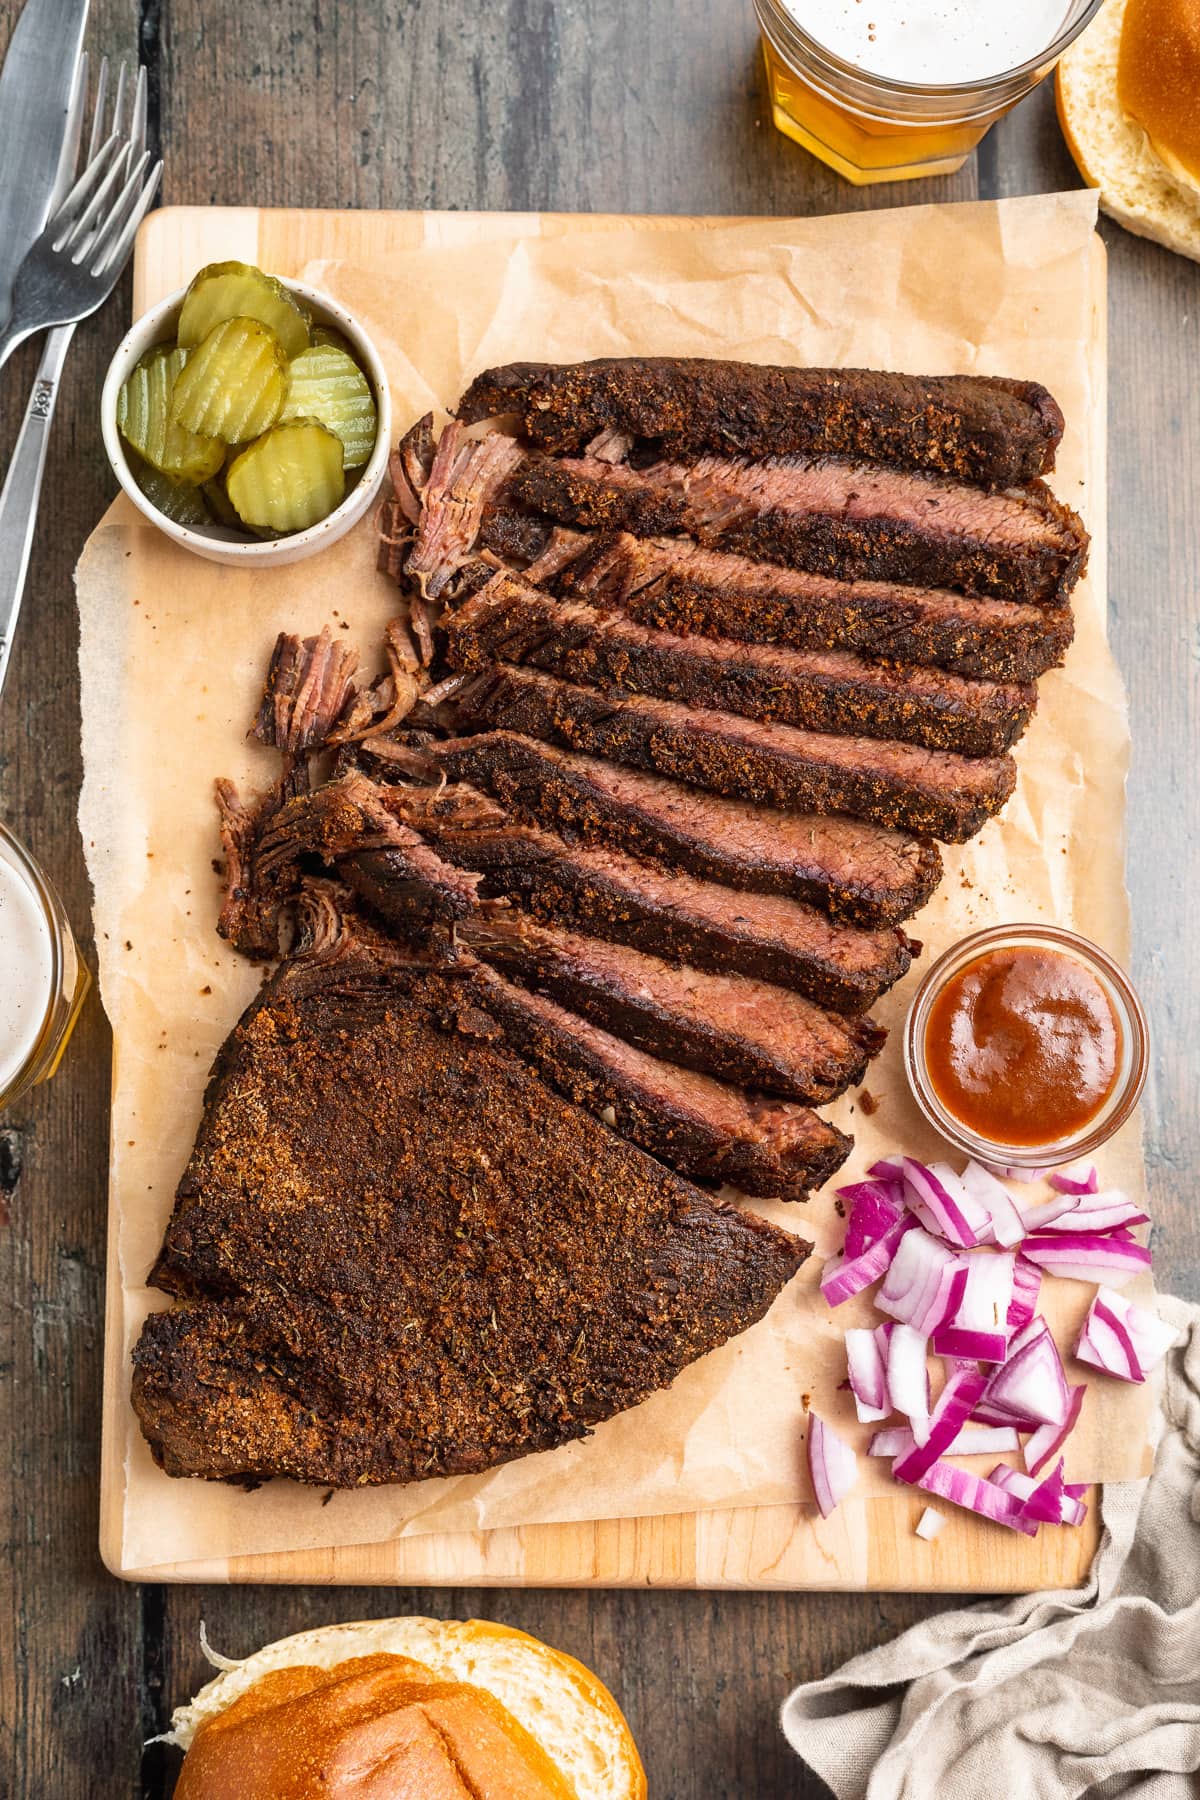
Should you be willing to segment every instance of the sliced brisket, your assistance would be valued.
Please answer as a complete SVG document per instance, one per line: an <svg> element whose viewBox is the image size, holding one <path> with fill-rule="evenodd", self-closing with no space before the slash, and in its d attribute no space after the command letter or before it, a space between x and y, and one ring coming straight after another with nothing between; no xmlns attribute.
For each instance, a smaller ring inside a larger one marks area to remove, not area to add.
<svg viewBox="0 0 1200 1800"><path fill-rule="evenodd" d="M1005 804L1015 783L1012 757L966 759L951 753L868 739L835 737L688 708L673 702L644 698L621 700L532 671L503 666L458 697L458 717L463 721L538 737L756 803L802 811L845 812L954 843L968 839Z"/></svg>
<svg viewBox="0 0 1200 1800"><path fill-rule="evenodd" d="M732 640L688 637L651 628L619 614L606 614L580 602L560 601L503 570L446 618L446 655L455 670L479 669L493 662L522 663L577 682L626 693L645 693L691 705L832 733L900 740L971 755L1000 755L1022 734L1037 703L1034 686L971 681L939 670L904 668L868 662L842 651L805 652L785 647L749 647Z"/></svg>
<svg viewBox="0 0 1200 1800"><path fill-rule="evenodd" d="M795 368L701 359L635 358L564 364L518 363L483 371L460 401L456 413L465 422L518 413L527 436L550 451L578 451L597 433L612 428L669 455L700 451L727 455L838 454L928 469L1000 486L1023 482L1052 469L1064 419L1050 393L1037 383L974 376L924 377L870 370Z"/></svg>
<svg viewBox="0 0 1200 1800"><path fill-rule="evenodd" d="M817 1004L841 1012L862 1013L909 969L913 946L896 927L869 929L834 922L824 913L786 897L734 891L683 872L666 870L607 847L572 846L546 828L516 824L478 828L430 821L423 828L441 858L482 875L486 892L523 901L538 918L661 955L666 960L714 971L740 973L802 993ZM396 789L396 804L402 807L405 790Z"/></svg>
<svg viewBox="0 0 1200 1800"><path fill-rule="evenodd" d="M744 1087L814 1104L826 1103L860 1079L869 1059L881 1048L886 1035L872 1019L826 1013L795 994L754 979L681 968L634 949L537 923L526 916L496 912L486 920L462 922L457 936L482 959L523 984L545 993L651 1054Z"/></svg>
<svg viewBox="0 0 1200 1800"><path fill-rule="evenodd" d="M729 1184L750 1195L798 1200L829 1178L847 1157L852 1141L809 1109L792 1103L755 1097L703 1074L649 1055L544 996L510 982L494 970L481 966L472 982L481 1006L502 1026L505 1044L530 1060L544 1080L679 1173L704 1183Z"/></svg>
<svg viewBox="0 0 1200 1800"><path fill-rule="evenodd" d="M639 469L589 456L559 460L531 455L515 466L496 498L516 502L561 522L590 529L626 530L640 537L688 534L704 546L847 581L899 582L1055 607L1065 601L1084 566L1088 538L1079 520L1040 483L1025 489L994 493L938 477L839 461L777 458L755 463L706 457L692 467L667 461Z"/></svg>
<svg viewBox="0 0 1200 1800"><path fill-rule="evenodd" d="M450 777L483 787L526 819L552 821L568 836L629 849L733 888L785 895L821 906L834 915L864 925L899 923L925 904L940 878L941 860L934 845L848 816L787 813L721 797L597 758L578 755L512 732L496 731L435 745L438 761Z"/></svg>
<svg viewBox="0 0 1200 1800"><path fill-rule="evenodd" d="M520 1059L454 1024L462 997L438 974L354 973L340 964L286 967L255 1002L222 1050L153 1280L190 1303L149 1318L134 1352L133 1404L157 1462L171 1475L254 1482L278 1475L340 1489L474 1472L586 1436L595 1425L668 1385L688 1364L762 1317L810 1247L752 1215L718 1204L545 1086Z"/></svg>

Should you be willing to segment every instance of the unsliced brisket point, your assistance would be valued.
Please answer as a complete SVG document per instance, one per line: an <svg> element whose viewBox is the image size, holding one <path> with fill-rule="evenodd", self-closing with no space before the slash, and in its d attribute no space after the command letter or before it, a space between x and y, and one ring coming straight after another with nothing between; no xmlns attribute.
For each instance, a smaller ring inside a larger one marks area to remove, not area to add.
<svg viewBox="0 0 1200 1800"><path fill-rule="evenodd" d="M483 875L485 891L523 901L537 917L703 969L744 974L799 992L819 1005L841 1012L861 1013L908 971L914 949L896 927L869 929L834 922L827 915L790 898L734 891L688 874L639 861L620 850L599 846L572 846L547 828L511 823L477 828L429 819L421 828L442 858ZM397 807L404 807L405 789L394 789Z"/></svg>
<svg viewBox="0 0 1200 1800"><path fill-rule="evenodd" d="M594 434L609 428L653 444L664 454L707 451L730 455L837 454L881 460L1004 486L1028 480L1052 468L1064 420L1053 397L1039 383L972 376L926 377L859 369L794 368L705 359L631 358L568 364L520 363L488 369L475 378L456 411L465 422L517 412L527 435L550 451L571 451L583 447Z"/></svg>
<svg viewBox="0 0 1200 1800"><path fill-rule="evenodd" d="M628 533L578 534L578 558L567 563L552 583L557 591L620 606L634 620L661 629L806 650L843 649L898 663L929 665L970 678L1029 682L1060 662L1074 635L1071 607L1045 608L890 582L844 581L708 549L681 538L639 539ZM480 546L507 560L533 561L555 530L550 522L511 506L496 506L485 513Z"/></svg>
<svg viewBox="0 0 1200 1800"><path fill-rule="evenodd" d="M463 922L457 936L482 959L523 984L548 995L647 1052L739 1086L813 1104L823 1104L860 1079L870 1058L882 1047L886 1034L872 1019L828 1014L795 994L746 977L683 969L637 950L541 924L525 916L497 912L485 920Z"/></svg>
<svg viewBox="0 0 1200 1800"><path fill-rule="evenodd" d="M532 671L502 666L456 698L460 721L514 731L657 772L702 787L757 803L802 811L845 812L951 842L965 841L1005 804L1016 780L1012 757L968 759L909 745L823 735L646 698L621 700Z"/></svg>
<svg viewBox="0 0 1200 1800"><path fill-rule="evenodd" d="M667 633L578 602L560 601L502 570L445 620L447 658L452 668L471 671L495 662L522 664L605 690L646 694L757 719L801 726L814 731L894 739L971 755L1000 755L1022 734L1037 702L1034 687L968 681L938 670L899 668L865 661L844 651L807 652Z"/></svg>
<svg viewBox="0 0 1200 1800"><path fill-rule="evenodd" d="M544 996L510 982L493 969L481 966L472 982L482 1007L503 1026L505 1043L531 1061L542 1078L679 1173L705 1183L731 1185L750 1195L800 1200L834 1173L849 1153L852 1141L809 1109L789 1102L757 1098L703 1074L649 1055Z"/></svg>
<svg viewBox="0 0 1200 1800"><path fill-rule="evenodd" d="M167 1291L195 1299L148 1319L134 1353L133 1405L156 1460L170 1475L253 1482L277 1475L343 1489L477 1471L586 1436L595 1425L668 1385L689 1363L761 1318L811 1247L750 1213L721 1205L549 1089L520 1058L453 1025L461 998L437 975L354 984L338 964L278 975L224 1045L154 1278Z"/></svg>
<svg viewBox="0 0 1200 1800"><path fill-rule="evenodd" d="M756 464L708 457L691 467L666 461L641 469L588 456L558 461L533 455L518 464L496 495L575 526L629 531L640 537L686 534L705 546L844 580L894 581L1044 605L1062 604L1084 567L1088 537L1079 520L1042 485L998 494L936 477L830 460L813 462L778 458Z"/></svg>
<svg viewBox="0 0 1200 1800"><path fill-rule="evenodd" d="M449 777L481 786L526 819L554 821L566 836L626 848L737 889L785 895L822 906L833 915L864 925L899 923L924 904L940 879L941 861L935 845L851 817L788 813L714 795L597 758L578 755L515 733L496 731L434 745L433 750Z"/></svg>

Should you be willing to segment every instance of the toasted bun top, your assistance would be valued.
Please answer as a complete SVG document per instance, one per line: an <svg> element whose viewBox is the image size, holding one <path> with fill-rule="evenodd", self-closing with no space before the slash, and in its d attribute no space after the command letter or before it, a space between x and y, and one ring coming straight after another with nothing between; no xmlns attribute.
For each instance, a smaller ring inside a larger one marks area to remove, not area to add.
<svg viewBox="0 0 1200 1800"><path fill-rule="evenodd" d="M405 1618L322 1628L279 1641L222 1673L174 1716L172 1738L189 1750L176 1791L177 1800L410 1800L646 1800L645 1776L628 1728L611 1695L582 1665L518 1631L477 1621L462 1623Z"/></svg>
<svg viewBox="0 0 1200 1800"><path fill-rule="evenodd" d="M1144 129L1154 150L1173 177L1200 195L1200 4L1195 0L1127 0L1121 33L1118 69L1118 98L1123 111Z"/></svg>

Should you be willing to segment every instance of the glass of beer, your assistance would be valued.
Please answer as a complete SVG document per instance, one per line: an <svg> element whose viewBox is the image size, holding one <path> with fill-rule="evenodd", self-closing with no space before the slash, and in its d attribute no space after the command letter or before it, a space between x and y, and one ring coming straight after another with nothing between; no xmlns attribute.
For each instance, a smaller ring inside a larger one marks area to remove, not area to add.
<svg viewBox="0 0 1200 1800"><path fill-rule="evenodd" d="M812 0L755 0L774 124L856 185L956 172L991 124L1037 84L1100 8L1100 0Z"/></svg>
<svg viewBox="0 0 1200 1800"><path fill-rule="evenodd" d="M31 855L4 825L0 823L0 1112L33 1086L49 1078L57 1068L91 980L79 954L66 913L54 889Z"/></svg>

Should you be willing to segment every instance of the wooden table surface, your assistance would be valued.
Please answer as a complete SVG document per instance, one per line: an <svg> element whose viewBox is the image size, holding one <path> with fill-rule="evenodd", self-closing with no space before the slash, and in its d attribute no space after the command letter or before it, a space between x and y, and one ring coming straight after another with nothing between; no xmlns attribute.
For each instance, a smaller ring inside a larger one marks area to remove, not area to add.
<svg viewBox="0 0 1200 1800"><path fill-rule="evenodd" d="M93 995L57 1079L0 1119L0 1430L11 1447L0 1468L3 1541L0 1599L0 1794L19 1800L170 1795L178 1755L141 1747L204 1675L198 1625L229 1655L314 1623L411 1611L495 1617L543 1636L590 1663L618 1692L643 1751L655 1800L795 1800L828 1792L783 1745L774 1720L782 1694L946 1604L932 1597L126 1587L107 1576L96 1552L109 1030ZM1044 89L1003 122L956 178L862 191L846 185L772 130L765 108L750 0L395 0L243 0L235 7L190 0L93 0L90 45L117 57L140 53L150 68L151 117L166 161L166 202L790 215L1062 189L1078 184ZM1199 668L1200 268L1105 225L1111 265L1111 635L1129 687L1134 743L1129 812L1129 876L1135 915L1135 972L1155 1033L1145 1112L1158 1267L1165 1288L1200 1295L1200 1256L1190 1188L1200 1156L1200 947L1195 708ZM87 952L90 900L75 821L80 771L73 563L115 489L102 452L96 409L102 371L128 319L128 287L78 335L61 399L23 617L0 721L0 814L37 853L62 891ZM0 453L7 458L35 364L29 345L0 376ZM0 0L0 43L7 43L18 0Z"/></svg>

